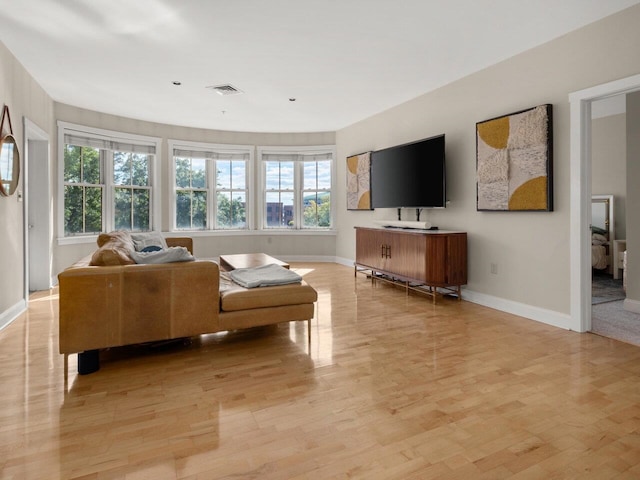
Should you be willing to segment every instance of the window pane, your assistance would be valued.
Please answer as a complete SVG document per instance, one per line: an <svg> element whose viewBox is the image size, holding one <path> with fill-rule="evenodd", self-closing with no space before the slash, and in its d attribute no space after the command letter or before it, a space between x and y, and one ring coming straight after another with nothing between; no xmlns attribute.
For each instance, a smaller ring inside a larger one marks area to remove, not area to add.
<svg viewBox="0 0 640 480"><path fill-rule="evenodd" d="M282 189L293 190L294 186L294 162L265 162L265 169L266 189L269 190Z"/></svg>
<svg viewBox="0 0 640 480"><path fill-rule="evenodd" d="M149 170L152 158L151 155L133 153L131 154L132 166L132 185L141 186L149 186L150 184L149 180L150 174Z"/></svg>
<svg viewBox="0 0 640 480"><path fill-rule="evenodd" d="M280 188L283 189L294 190L294 162L280 162Z"/></svg>
<svg viewBox="0 0 640 480"><path fill-rule="evenodd" d="M118 230L120 229L131 230L131 213L132 203L131 190L126 188L116 188L114 194L114 206L115 210L114 215L114 227Z"/></svg>
<svg viewBox="0 0 640 480"><path fill-rule="evenodd" d="M317 188L322 189L331 189L331 168L332 160L326 160L324 161L317 161Z"/></svg>
<svg viewBox="0 0 640 480"><path fill-rule="evenodd" d="M150 191L147 189L133 189L133 230L146 231L150 230Z"/></svg>
<svg viewBox="0 0 640 480"><path fill-rule="evenodd" d="M123 152L114 152L113 169L113 174L114 184L119 185L131 185L132 176L131 175L132 168L131 167L131 155Z"/></svg>
<svg viewBox="0 0 640 480"><path fill-rule="evenodd" d="M206 161L204 158L200 159L195 159L191 159L191 188L206 188Z"/></svg>
<svg viewBox="0 0 640 480"><path fill-rule="evenodd" d="M206 160L197 158L175 158L175 167L176 187L181 188L206 188Z"/></svg>
<svg viewBox="0 0 640 480"><path fill-rule="evenodd" d="M281 194L281 199L283 207L283 213L284 221L283 225L289 227L294 227L294 196L293 192L285 192Z"/></svg>
<svg viewBox="0 0 640 480"><path fill-rule="evenodd" d="M65 235L69 235L89 233L97 233L102 231L102 189L98 187L65 186Z"/></svg>
<svg viewBox="0 0 640 480"><path fill-rule="evenodd" d="M85 187L85 226L84 233L98 233L103 230L102 215L102 187Z"/></svg>
<svg viewBox="0 0 640 480"><path fill-rule="evenodd" d="M175 171L176 187L181 188L186 188L190 187L190 159L186 158L175 158Z"/></svg>
<svg viewBox="0 0 640 480"><path fill-rule="evenodd" d="M216 187L221 189L225 189L227 190L231 189L231 162L218 160L215 164L216 166Z"/></svg>
<svg viewBox="0 0 640 480"><path fill-rule="evenodd" d="M100 163L100 151L97 149L86 147L82 147L82 165L83 177L82 181L85 183L94 184L101 184Z"/></svg>
<svg viewBox="0 0 640 480"><path fill-rule="evenodd" d="M303 188L304 190L325 189L331 189L331 161L327 160L328 161L309 162L305 162L303 170L304 181Z"/></svg>
<svg viewBox="0 0 640 480"><path fill-rule="evenodd" d="M65 231L65 235L70 235L83 233L83 188L79 186L65 186L64 201L65 199L64 211Z"/></svg>
<svg viewBox="0 0 640 480"><path fill-rule="evenodd" d="M279 162L265 162L265 186L267 190L274 190L279 189L280 185L280 175Z"/></svg>
<svg viewBox="0 0 640 480"><path fill-rule="evenodd" d="M232 185L233 189L238 190L246 190L246 165L247 165L245 161L231 161L232 167Z"/></svg>
<svg viewBox="0 0 640 480"><path fill-rule="evenodd" d="M207 192L203 191L194 191L192 194L192 228L197 229L205 229L207 225L206 220L206 210Z"/></svg>
<svg viewBox="0 0 640 480"><path fill-rule="evenodd" d="M218 201L217 210L217 228L246 228L246 200L244 192L219 192L217 196Z"/></svg>
<svg viewBox="0 0 640 480"><path fill-rule="evenodd" d="M317 162L305 162L303 165L303 180L304 178L303 189L306 190L312 190L317 188Z"/></svg>
<svg viewBox="0 0 640 480"><path fill-rule="evenodd" d="M114 152L114 184L119 185L126 185L149 186L149 173L150 155L139 154L127 152Z"/></svg>
<svg viewBox="0 0 640 480"><path fill-rule="evenodd" d="M187 229L191 228L191 191L176 191L176 228L183 229Z"/></svg>
<svg viewBox="0 0 640 480"><path fill-rule="evenodd" d="M303 200L303 209L304 227L330 227L330 215L331 211L330 198L330 194L327 192L312 192L310 193L306 193Z"/></svg>
<svg viewBox="0 0 640 480"><path fill-rule="evenodd" d="M83 148L71 145L66 145L64 152L64 182L74 182L76 183L80 182L81 176L81 159L82 149Z"/></svg>
<svg viewBox="0 0 640 480"><path fill-rule="evenodd" d="M265 197L267 210L266 219L266 223L268 227L294 227L293 217L294 219L293 208L293 192L267 192Z"/></svg>

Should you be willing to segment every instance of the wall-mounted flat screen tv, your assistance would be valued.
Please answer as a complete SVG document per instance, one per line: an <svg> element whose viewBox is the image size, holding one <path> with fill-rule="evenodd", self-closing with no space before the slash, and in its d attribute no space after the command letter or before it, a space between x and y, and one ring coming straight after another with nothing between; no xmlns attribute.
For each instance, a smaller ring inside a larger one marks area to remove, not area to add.
<svg viewBox="0 0 640 480"><path fill-rule="evenodd" d="M445 134L422 140L377 151L371 153L371 202L373 208L445 208L446 202Z"/></svg>

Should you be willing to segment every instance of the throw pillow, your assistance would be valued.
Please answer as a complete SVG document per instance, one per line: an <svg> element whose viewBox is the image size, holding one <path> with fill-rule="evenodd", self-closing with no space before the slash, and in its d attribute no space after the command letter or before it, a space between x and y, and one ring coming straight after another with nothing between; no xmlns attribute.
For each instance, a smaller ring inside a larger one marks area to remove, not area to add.
<svg viewBox="0 0 640 480"><path fill-rule="evenodd" d="M139 252L150 246L155 246L165 250L168 246L163 236L158 232L143 232L141 233L132 233L131 235L135 248L135 250Z"/></svg>
<svg viewBox="0 0 640 480"><path fill-rule="evenodd" d="M108 233L103 233L98 236L97 243L99 247L94 253L91 258L90 265L97 266L109 266L126 265L135 263L129 253L134 250L134 245L129 232L125 231L115 231Z"/></svg>
<svg viewBox="0 0 640 480"><path fill-rule="evenodd" d="M185 247L177 246L179 247L168 247L167 249L150 252L137 252L135 251L131 252L131 257L139 264L158 264L178 262L194 261L195 259Z"/></svg>

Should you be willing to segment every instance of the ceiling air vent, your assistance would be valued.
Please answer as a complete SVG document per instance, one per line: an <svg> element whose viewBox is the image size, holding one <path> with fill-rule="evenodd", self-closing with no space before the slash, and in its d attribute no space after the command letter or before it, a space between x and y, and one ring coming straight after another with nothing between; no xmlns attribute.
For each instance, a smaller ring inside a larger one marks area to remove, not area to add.
<svg viewBox="0 0 640 480"><path fill-rule="evenodd" d="M223 96L232 95L242 94L242 91L229 84L212 86L205 87L210 89Z"/></svg>

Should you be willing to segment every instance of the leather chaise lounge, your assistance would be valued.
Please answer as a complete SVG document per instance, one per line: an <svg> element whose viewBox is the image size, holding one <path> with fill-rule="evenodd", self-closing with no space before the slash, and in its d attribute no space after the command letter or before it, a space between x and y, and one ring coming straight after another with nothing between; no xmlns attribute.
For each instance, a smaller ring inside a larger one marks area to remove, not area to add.
<svg viewBox="0 0 640 480"><path fill-rule="evenodd" d="M215 261L203 260L155 264L135 264L128 254L133 246L129 232L115 232L101 235L98 240L99 249L94 254L79 261L59 274L59 352L65 355L65 375L69 354L78 353L78 372L85 374L99 369L99 349L166 340L292 321L308 321L308 337L310 341L310 322L314 315L317 292L303 280L301 283L248 289L222 279L219 266ZM189 253L193 251L192 238L166 238L168 247L185 247Z"/></svg>

